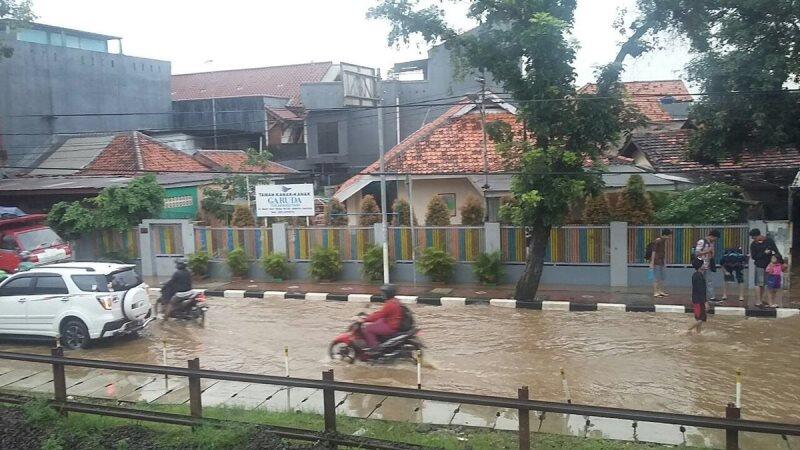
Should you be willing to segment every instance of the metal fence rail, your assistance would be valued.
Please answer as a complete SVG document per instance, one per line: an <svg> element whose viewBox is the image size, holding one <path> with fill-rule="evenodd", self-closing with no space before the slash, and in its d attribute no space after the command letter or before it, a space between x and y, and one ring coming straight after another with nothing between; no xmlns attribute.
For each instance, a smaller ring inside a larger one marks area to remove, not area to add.
<svg viewBox="0 0 800 450"><path fill-rule="evenodd" d="M705 416L669 413L532 400L528 399L528 388L521 388L516 398L381 386L335 381L332 370L324 372L321 380L199 369L199 358L189 360L187 368L71 358L64 357L62 348L53 348L52 356L6 352L0 352L1 359L51 364L53 369L55 406L64 406L68 405L64 367L69 366L187 377L189 381L190 406L191 418L202 419L201 379L212 379L304 388L321 389L323 393L323 406L325 422L325 432L332 436L341 436L336 434L335 391L433 401L512 409L520 411L520 449L528 449L530 435L526 431L529 423L521 423L533 411L567 414L718 429L726 430L726 449L738 449L738 432L750 432L783 435L800 435L800 424L775 423L740 419L740 410L729 404L726 410L726 418ZM147 419L143 411L141 419L159 421L157 417Z"/></svg>

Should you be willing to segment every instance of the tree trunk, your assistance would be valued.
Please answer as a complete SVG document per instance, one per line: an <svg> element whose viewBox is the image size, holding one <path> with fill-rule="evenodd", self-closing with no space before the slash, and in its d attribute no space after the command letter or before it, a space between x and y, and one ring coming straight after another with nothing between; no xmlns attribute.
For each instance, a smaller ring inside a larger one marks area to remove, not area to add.
<svg viewBox="0 0 800 450"><path fill-rule="evenodd" d="M549 241L551 226L542 224L536 224L530 228L531 233L530 239L527 245L528 250L526 258L526 265L524 273L516 285L515 296L515 300L526 301L531 301L535 300L543 269L543 264L547 246Z"/></svg>

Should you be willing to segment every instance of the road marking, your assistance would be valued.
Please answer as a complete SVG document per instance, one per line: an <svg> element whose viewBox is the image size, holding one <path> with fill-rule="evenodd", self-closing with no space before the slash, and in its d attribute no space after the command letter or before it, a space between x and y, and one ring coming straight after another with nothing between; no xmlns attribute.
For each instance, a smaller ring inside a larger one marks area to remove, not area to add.
<svg viewBox="0 0 800 450"><path fill-rule="evenodd" d="M347 299L348 302L361 303L370 303L372 295L368 294L348 294Z"/></svg>
<svg viewBox="0 0 800 450"><path fill-rule="evenodd" d="M714 314L722 316L746 316L746 309L742 307L714 307Z"/></svg>
<svg viewBox="0 0 800 450"><path fill-rule="evenodd" d="M284 300L285 298L286 292L276 291L266 291L262 294L264 299L275 300Z"/></svg>
<svg viewBox="0 0 800 450"><path fill-rule="evenodd" d="M517 301L512 299L491 299L490 301L490 305L492 306L508 308L516 308Z"/></svg>
<svg viewBox="0 0 800 450"><path fill-rule="evenodd" d="M685 307L682 305L673 305L655 304L655 312L666 313L685 313Z"/></svg>
<svg viewBox="0 0 800 450"><path fill-rule="evenodd" d="M603 310L608 311L615 311L626 312L626 305L617 303L597 303L597 310L599 311Z"/></svg>
<svg viewBox="0 0 800 450"><path fill-rule="evenodd" d="M555 311L569 311L570 307L570 302L562 301L542 301L542 311L548 310Z"/></svg>
<svg viewBox="0 0 800 450"><path fill-rule="evenodd" d="M417 303L418 297L419 296L405 296L399 295L395 297L402 303L405 304L413 304Z"/></svg>
<svg viewBox="0 0 800 450"><path fill-rule="evenodd" d="M226 298L244 298L245 296L245 290L225 290L223 293L223 297Z"/></svg>
<svg viewBox="0 0 800 450"><path fill-rule="evenodd" d="M793 316L800 315L800 309L792 308L777 308L776 313L776 317L779 318L784 318Z"/></svg>
<svg viewBox="0 0 800 450"><path fill-rule="evenodd" d="M305 294L305 300L316 301L323 301L327 300L328 293L316 293L310 292Z"/></svg>
<svg viewBox="0 0 800 450"><path fill-rule="evenodd" d="M466 298L456 297L440 297L441 306L446 307L451 306L466 306Z"/></svg>

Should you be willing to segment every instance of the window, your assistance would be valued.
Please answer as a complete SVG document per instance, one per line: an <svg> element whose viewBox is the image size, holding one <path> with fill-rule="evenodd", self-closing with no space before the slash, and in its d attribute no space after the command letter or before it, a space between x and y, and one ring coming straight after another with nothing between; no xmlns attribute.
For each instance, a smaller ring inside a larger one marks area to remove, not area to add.
<svg viewBox="0 0 800 450"><path fill-rule="evenodd" d="M70 278L80 290L86 292L109 292L109 286L106 277L102 275L74 275Z"/></svg>
<svg viewBox="0 0 800 450"><path fill-rule="evenodd" d="M69 292L65 283L61 276L38 276L34 292L35 295L55 295L68 294Z"/></svg>
<svg viewBox="0 0 800 450"><path fill-rule="evenodd" d="M18 234L18 239L24 250L33 250L41 248L48 248L57 245L63 244L63 242L59 236L50 228L43 228L41 229L33 230Z"/></svg>
<svg viewBox="0 0 800 450"><path fill-rule="evenodd" d="M317 124L317 136L318 154L339 154L338 122L323 122Z"/></svg>
<svg viewBox="0 0 800 450"><path fill-rule="evenodd" d="M113 291L126 291L141 284L142 282L141 278L135 270L131 268L132 269L125 269L121 271L113 273L109 275L111 286Z"/></svg>
<svg viewBox="0 0 800 450"><path fill-rule="evenodd" d="M452 217L456 216L456 193L443 193L438 195L445 204L450 212Z"/></svg>
<svg viewBox="0 0 800 450"><path fill-rule="evenodd" d="M73 48L80 48L80 40L77 36L67 35L65 37L65 43L66 47Z"/></svg>
<svg viewBox="0 0 800 450"><path fill-rule="evenodd" d="M48 34L46 31L29 29L21 29L18 33L18 40L28 42L43 44L49 44Z"/></svg>
<svg viewBox="0 0 800 450"><path fill-rule="evenodd" d="M33 277L18 277L9 281L0 288L0 297L11 296L28 295L32 293L32 285Z"/></svg>
<svg viewBox="0 0 800 450"><path fill-rule="evenodd" d="M0 249L4 250L15 251L15 252L19 250L17 243L13 236L9 235L4 235L0 241Z"/></svg>

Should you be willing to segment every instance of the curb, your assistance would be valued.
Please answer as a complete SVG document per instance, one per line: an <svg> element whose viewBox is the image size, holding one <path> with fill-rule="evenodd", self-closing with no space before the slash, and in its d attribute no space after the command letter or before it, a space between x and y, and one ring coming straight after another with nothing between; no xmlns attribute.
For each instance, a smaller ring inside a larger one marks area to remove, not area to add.
<svg viewBox="0 0 800 450"><path fill-rule="evenodd" d="M398 300L404 304L419 304L446 307L461 307L477 305L505 308L549 311L590 312L598 311L619 312L650 312L672 314L692 314L692 306L659 304L653 305L628 305L620 303L600 303L594 304L574 303L566 301L519 301L512 299L500 299L449 297L429 297L398 295ZM338 294L313 292L256 291L236 290L203 290L206 296L232 299L255 298L273 300L335 301L354 303L380 303L384 300L380 295L362 294ZM752 308L719 306L710 308L709 313L724 316L784 318L800 315L800 309L794 308L760 309ZM160 288L149 288L149 294L160 294Z"/></svg>

